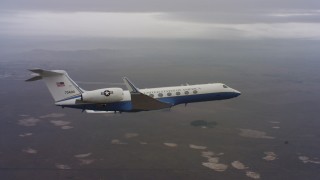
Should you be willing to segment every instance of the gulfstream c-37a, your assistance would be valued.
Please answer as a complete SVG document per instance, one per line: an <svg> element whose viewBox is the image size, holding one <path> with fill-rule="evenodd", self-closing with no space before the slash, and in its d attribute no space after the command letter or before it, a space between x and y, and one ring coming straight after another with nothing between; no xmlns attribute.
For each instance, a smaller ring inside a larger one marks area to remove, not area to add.
<svg viewBox="0 0 320 180"><path fill-rule="evenodd" d="M33 81L43 79L55 101L55 105L64 107L80 109L89 113L100 113L133 112L156 110L170 108L177 105L198 102L220 100L228 99L236 97L240 95L240 92L225 85L220 83L214 83L194 85L189 85L142 89L138 89L128 78L124 77L123 80L128 90L124 90L118 87L105 88L88 91L81 88L69 77L66 71L62 70L54 70L32 69L30 71L34 73L34 76L26 81Z"/></svg>

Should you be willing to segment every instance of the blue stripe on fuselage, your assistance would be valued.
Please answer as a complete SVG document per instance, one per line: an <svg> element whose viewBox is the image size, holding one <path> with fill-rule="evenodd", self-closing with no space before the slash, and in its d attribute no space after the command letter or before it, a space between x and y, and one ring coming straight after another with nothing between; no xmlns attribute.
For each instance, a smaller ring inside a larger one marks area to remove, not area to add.
<svg viewBox="0 0 320 180"><path fill-rule="evenodd" d="M162 102L169 103L175 105L187 103L200 102L207 101L220 100L229 99L235 97L239 96L238 95L237 93L229 92L219 92L221 93L217 93L199 94L190 95L178 96L171 97L157 98L157 99Z"/></svg>
<svg viewBox="0 0 320 180"><path fill-rule="evenodd" d="M63 105L63 107L66 107L80 109L90 110L101 111L115 111L128 112L132 111L132 105L131 101L123 101L119 102L103 104L83 104L67 105Z"/></svg>

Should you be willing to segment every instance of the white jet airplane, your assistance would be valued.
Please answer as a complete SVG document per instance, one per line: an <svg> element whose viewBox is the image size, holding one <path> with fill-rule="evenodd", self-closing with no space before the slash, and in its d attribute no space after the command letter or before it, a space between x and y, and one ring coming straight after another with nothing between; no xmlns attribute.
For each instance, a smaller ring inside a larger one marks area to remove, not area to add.
<svg viewBox="0 0 320 180"><path fill-rule="evenodd" d="M116 87L112 88L106 88L89 91L84 90L77 85L68 75L66 71L62 70L54 70L31 69L35 76L25 81L34 81L42 79L44 80L55 101L55 105L63 107L81 109L89 113L102 113L133 112L146 111L170 108L176 105L198 102L229 99L239 96L240 92L225 85L226 84L216 83L204 84L167 87L142 89L138 89L128 78L124 77L123 79L128 90L124 90L121 88Z"/></svg>

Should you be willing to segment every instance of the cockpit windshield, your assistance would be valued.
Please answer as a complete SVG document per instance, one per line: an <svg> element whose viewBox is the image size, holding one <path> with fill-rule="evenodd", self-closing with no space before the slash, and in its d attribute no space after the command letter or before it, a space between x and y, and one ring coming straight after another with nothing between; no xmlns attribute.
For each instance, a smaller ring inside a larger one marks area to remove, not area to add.
<svg viewBox="0 0 320 180"><path fill-rule="evenodd" d="M228 88L228 86L224 85L223 84L223 88Z"/></svg>

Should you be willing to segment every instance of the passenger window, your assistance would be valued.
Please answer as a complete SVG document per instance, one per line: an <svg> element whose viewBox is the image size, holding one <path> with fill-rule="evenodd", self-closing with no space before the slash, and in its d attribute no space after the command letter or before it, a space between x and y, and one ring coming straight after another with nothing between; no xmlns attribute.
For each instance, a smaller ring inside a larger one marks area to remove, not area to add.
<svg viewBox="0 0 320 180"><path fill-rule="evenodd" d="M158 97L163 97L163 95L164 94L160 93L159 92Z"/></svg>
<svg viewBox="0 0 320 180"><path fill-rule="evenodd" d="M167 96L171 96L173 94L169 92L168 94L167 92Z"/></svg>
<svg viewBox="0 0 320 180"><path fill-rule="evenodd" d="M198 93L196 89L195 91L194 89L193 94L197 94Z"/></svg>
<svg viewBox="0 0 320 180"><path fill-rule="evenodd" d="M180 95L181 93L180 92L176 92L176 95Z"/></svg>
<svg viewBox="0 0 320 180"><path fill-rule="evenodd" d="M185 91L185 95L188 95L189 93L189 91Z"/></svg>
<svg viewBox="0 0 320 180"><path fill-rule="evenodd" d="M153 98L155 96L152 94L148 95Z"/></svg>

